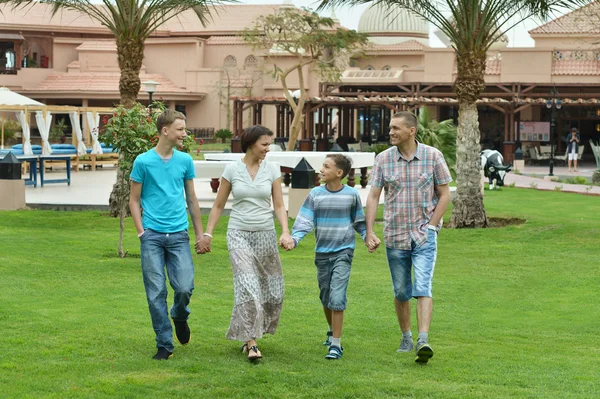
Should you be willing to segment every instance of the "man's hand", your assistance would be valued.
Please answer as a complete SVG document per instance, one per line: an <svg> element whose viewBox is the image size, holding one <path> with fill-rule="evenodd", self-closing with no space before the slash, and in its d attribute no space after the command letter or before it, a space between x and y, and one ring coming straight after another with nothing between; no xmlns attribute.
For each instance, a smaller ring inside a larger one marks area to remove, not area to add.
<svg viewBox="0 0 600 399"><path fill-rule="evenodd" d="M379 246L381 242L379 238L374 234L376 233L368 233L365 239L365 243L370 253L374 253Z"/></svg>

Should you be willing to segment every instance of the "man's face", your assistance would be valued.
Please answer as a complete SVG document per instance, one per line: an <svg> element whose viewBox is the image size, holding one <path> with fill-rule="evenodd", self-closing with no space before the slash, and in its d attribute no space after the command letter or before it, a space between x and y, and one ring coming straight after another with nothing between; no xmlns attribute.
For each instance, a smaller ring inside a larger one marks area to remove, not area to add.
<svg viewBox="0 0 600 399"><path fill-rule="evenodd" d="M416 128L407 126L405 122L404 118L393 118L390 122L390 143L396 146L404 144L413 140L416 132Z"/></svg>
<svg viewBox="0 0 600 399"><path fill-rule="evenodd" d="M176 119L171 125L163 127L162 134L166 135L167 140L174 146L179 146L183 144L183 141L187 135L186 126L185 120L181 119Z"/></svg>

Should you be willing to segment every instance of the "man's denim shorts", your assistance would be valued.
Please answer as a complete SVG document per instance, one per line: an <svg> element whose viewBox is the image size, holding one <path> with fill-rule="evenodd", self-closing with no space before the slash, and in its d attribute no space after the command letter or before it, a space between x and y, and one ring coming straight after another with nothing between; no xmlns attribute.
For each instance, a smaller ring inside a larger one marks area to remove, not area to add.
<svg viewBox="0 0 600 399"><path fill-rule="evenodd" d="M437 254L437 233L433 230L427 229L427 241L419 247L413 242L411 244L412 248L409 250L402 250L386 248L387 259L391 274L395 298L402 303L408 301L413 297L432 297L432 282ZM411 268L414 268L414 282L411 281Z"/></svg>

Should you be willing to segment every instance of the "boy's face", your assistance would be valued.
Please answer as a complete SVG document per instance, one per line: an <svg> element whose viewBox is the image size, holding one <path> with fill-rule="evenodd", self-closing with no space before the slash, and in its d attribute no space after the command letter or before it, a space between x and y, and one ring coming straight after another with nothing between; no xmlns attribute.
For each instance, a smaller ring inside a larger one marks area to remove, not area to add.
<svg viewBox="0 0 600 399"><path fill-rule="evenodd" d="M175 119L175 121L170 125L163 127L161 132L161 136L167 139L172 146L179 146L183 144L183 141L187 135L186 126L185 120L181 119Z"/></svg>
<svg viewBox="0 0 600 399"><path fill-rule="evenodd" d="M322 167L320 171L321 181L325 183L333 182L337 180L341 180L342 174L343 176L343 171L337 167L333 159L329 158L326 158L323 163Z"/></svg>

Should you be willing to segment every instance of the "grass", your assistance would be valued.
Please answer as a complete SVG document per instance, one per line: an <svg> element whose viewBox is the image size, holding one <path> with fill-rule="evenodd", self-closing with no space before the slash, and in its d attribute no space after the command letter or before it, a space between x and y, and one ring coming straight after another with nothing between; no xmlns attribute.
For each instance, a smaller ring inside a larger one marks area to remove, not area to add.
<svg viewBox="0 0 600 399"><path fill-rule="evenodd" d="M223 143L219 142L205 143L201 145L194 143L190 150L190 154L194 160L204 160L204 152L208 151L215 152L222 152L226 149L231 149L231 142Z"/></svg>
<svg viewBox="0 0 600 399"><path fill-rule="evenodd" d="M259 341L265 358L257 365L249 364L239 352L239 343L224 340L232 305L231 271L224 239L226 220L221 221L215 233L213 254L196 257L196 287L191 306L192 343L184 347L177 344L174 358L166 362L152 361L154 340L140 273L138 241L129 219L125 244L133 256L123 259L115 257L119 221L94 212L0 211L0 335L4 339L0 359L0 384L3 397L94 398L160 398L183 397L214 398L388 398L392 397L435 398L586 398L598 395L597 360L600 356L600 340L597 323L600 279L598 268L598 240L597 197L565 193L505 188L484 193L489 216L525 218L527 224L499 229L467 230L442 229L434 285L435 308L430 340L437 353L427 366L415 365L412 355L395 353L400 337L393 309L390 280L383 250L371 255L360 245L355 253L343 341L345 352L342 361L325 362L322 342L326 329L318 299L312 249L315 241L311 234L295 251L281 253L286 283L286 296L278 333Z"/></svg>

